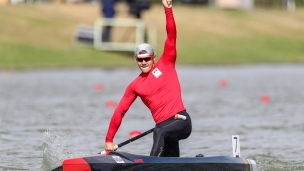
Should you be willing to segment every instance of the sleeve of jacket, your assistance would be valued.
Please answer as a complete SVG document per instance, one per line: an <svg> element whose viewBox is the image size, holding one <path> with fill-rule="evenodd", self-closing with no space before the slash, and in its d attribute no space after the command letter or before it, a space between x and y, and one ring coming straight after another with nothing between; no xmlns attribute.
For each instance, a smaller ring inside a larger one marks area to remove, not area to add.
<svg viewBox="0 0 304 171"><path fill-rule="evenodd" d="M172 8L164 8L166 17L166 27L167 37L164 44L164 48L163 53L161 57L167 65L171 65L173 66L175 65L177 52L176 51L176 42L177 34L175 21Z"/></svg>
<svg viewBox="0 0 304 171"><path fill-rule="evenodd" d="M114 137L121 124L123 118L125 114L128 110L137 97L137 96L133 90L131 83L126 89L126 90L122 98L114 112L114 113L111 119L106 137L105 141L108 142L113 142Z"/></svg>

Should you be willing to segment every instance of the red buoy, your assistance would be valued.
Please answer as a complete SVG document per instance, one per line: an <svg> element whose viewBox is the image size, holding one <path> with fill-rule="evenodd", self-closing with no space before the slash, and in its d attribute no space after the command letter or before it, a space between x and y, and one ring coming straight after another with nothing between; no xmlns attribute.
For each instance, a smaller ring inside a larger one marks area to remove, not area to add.
<svg viewBox="0 0 304 171"><path fill-rule="evenodd" d="M108 101L106 104L106 106L110 108L114 108L116 105L117 104L113 101Z"/></svg>
<svg viewBox="0 0 304 171"><path fill-rule="evenodd" d="M221 80L219 84L220 87L225 88L228 86L228 82L225 80Z"/></svg>
<svg viewBox="0 0 304 171"><path fill-rule="evenodd" d="M132 138L141 134L142 133L138 130L133 130L132 132L131 130L129 137Z"/></svg>
<svg viewBox="0 0 304 171"><path fill-rule="evenodd" d="M269 103L270 101L270 97L267 95L263 95L261 98L261 102L265 103Z"/></svg>
<svg viewBox="0 0 304 171"><path fill-rule="evenodd" d="M98 91L102 91L103 87L104 86L100 83L97 83L95 86L95 90Z"/></svg>

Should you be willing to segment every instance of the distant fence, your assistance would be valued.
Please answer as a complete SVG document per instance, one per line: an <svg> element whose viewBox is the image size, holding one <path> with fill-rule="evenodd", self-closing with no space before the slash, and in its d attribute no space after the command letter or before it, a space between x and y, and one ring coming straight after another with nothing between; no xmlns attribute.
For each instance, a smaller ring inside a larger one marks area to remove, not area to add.
<svg viewBox="0 0 304 171"><path fill-rule="evenodd" d="M150 44L154 47L156 47L156 38L157 36L156 29L153 23L149 22L149 23L141 19L125 19L121 18L113 19L99 18L95 20L94 26L80 25L77 27L74 36L74 42L79 45L90 46L100 50L109 51L131 51L133 52L137 45L145 42ZM103 39L106 35L106 29L107 25L111 27L111 32L108 32L107 34L111 34L111 39Z"/></svg>

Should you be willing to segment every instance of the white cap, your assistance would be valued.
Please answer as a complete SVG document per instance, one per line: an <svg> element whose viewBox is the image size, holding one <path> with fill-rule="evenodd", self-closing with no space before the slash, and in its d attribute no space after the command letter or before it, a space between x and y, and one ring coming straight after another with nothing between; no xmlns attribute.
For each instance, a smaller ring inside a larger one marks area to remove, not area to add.
<svg viewBox="0 0 304 171"><path fill-rule="evenodd" d="M154 51L153 47L149 44L145 43L141 43L143 44L138 45L135 51L135 57L140 56L139 52L141 52L143 50L147 51L148 54L144 55L147 56L154 56Z"/></svg>

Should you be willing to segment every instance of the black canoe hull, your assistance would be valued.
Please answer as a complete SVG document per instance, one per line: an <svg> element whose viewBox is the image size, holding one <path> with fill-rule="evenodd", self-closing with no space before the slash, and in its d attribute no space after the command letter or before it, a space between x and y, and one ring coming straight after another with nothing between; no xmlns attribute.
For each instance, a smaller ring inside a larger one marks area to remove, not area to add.
<svg viewBox="0 0 304 171"><path fill-rule="evenodd" d="M203 157L159 157L136 155L128 153L122 152L112 152L107 155L97 155L78 158L67 159L63 161L63 165L53 170L54 171L109 171L120 171L124 170L129 171L183 171L256 171L256 164L254 160L252 160L236 157L225 156Z"/></svg>

